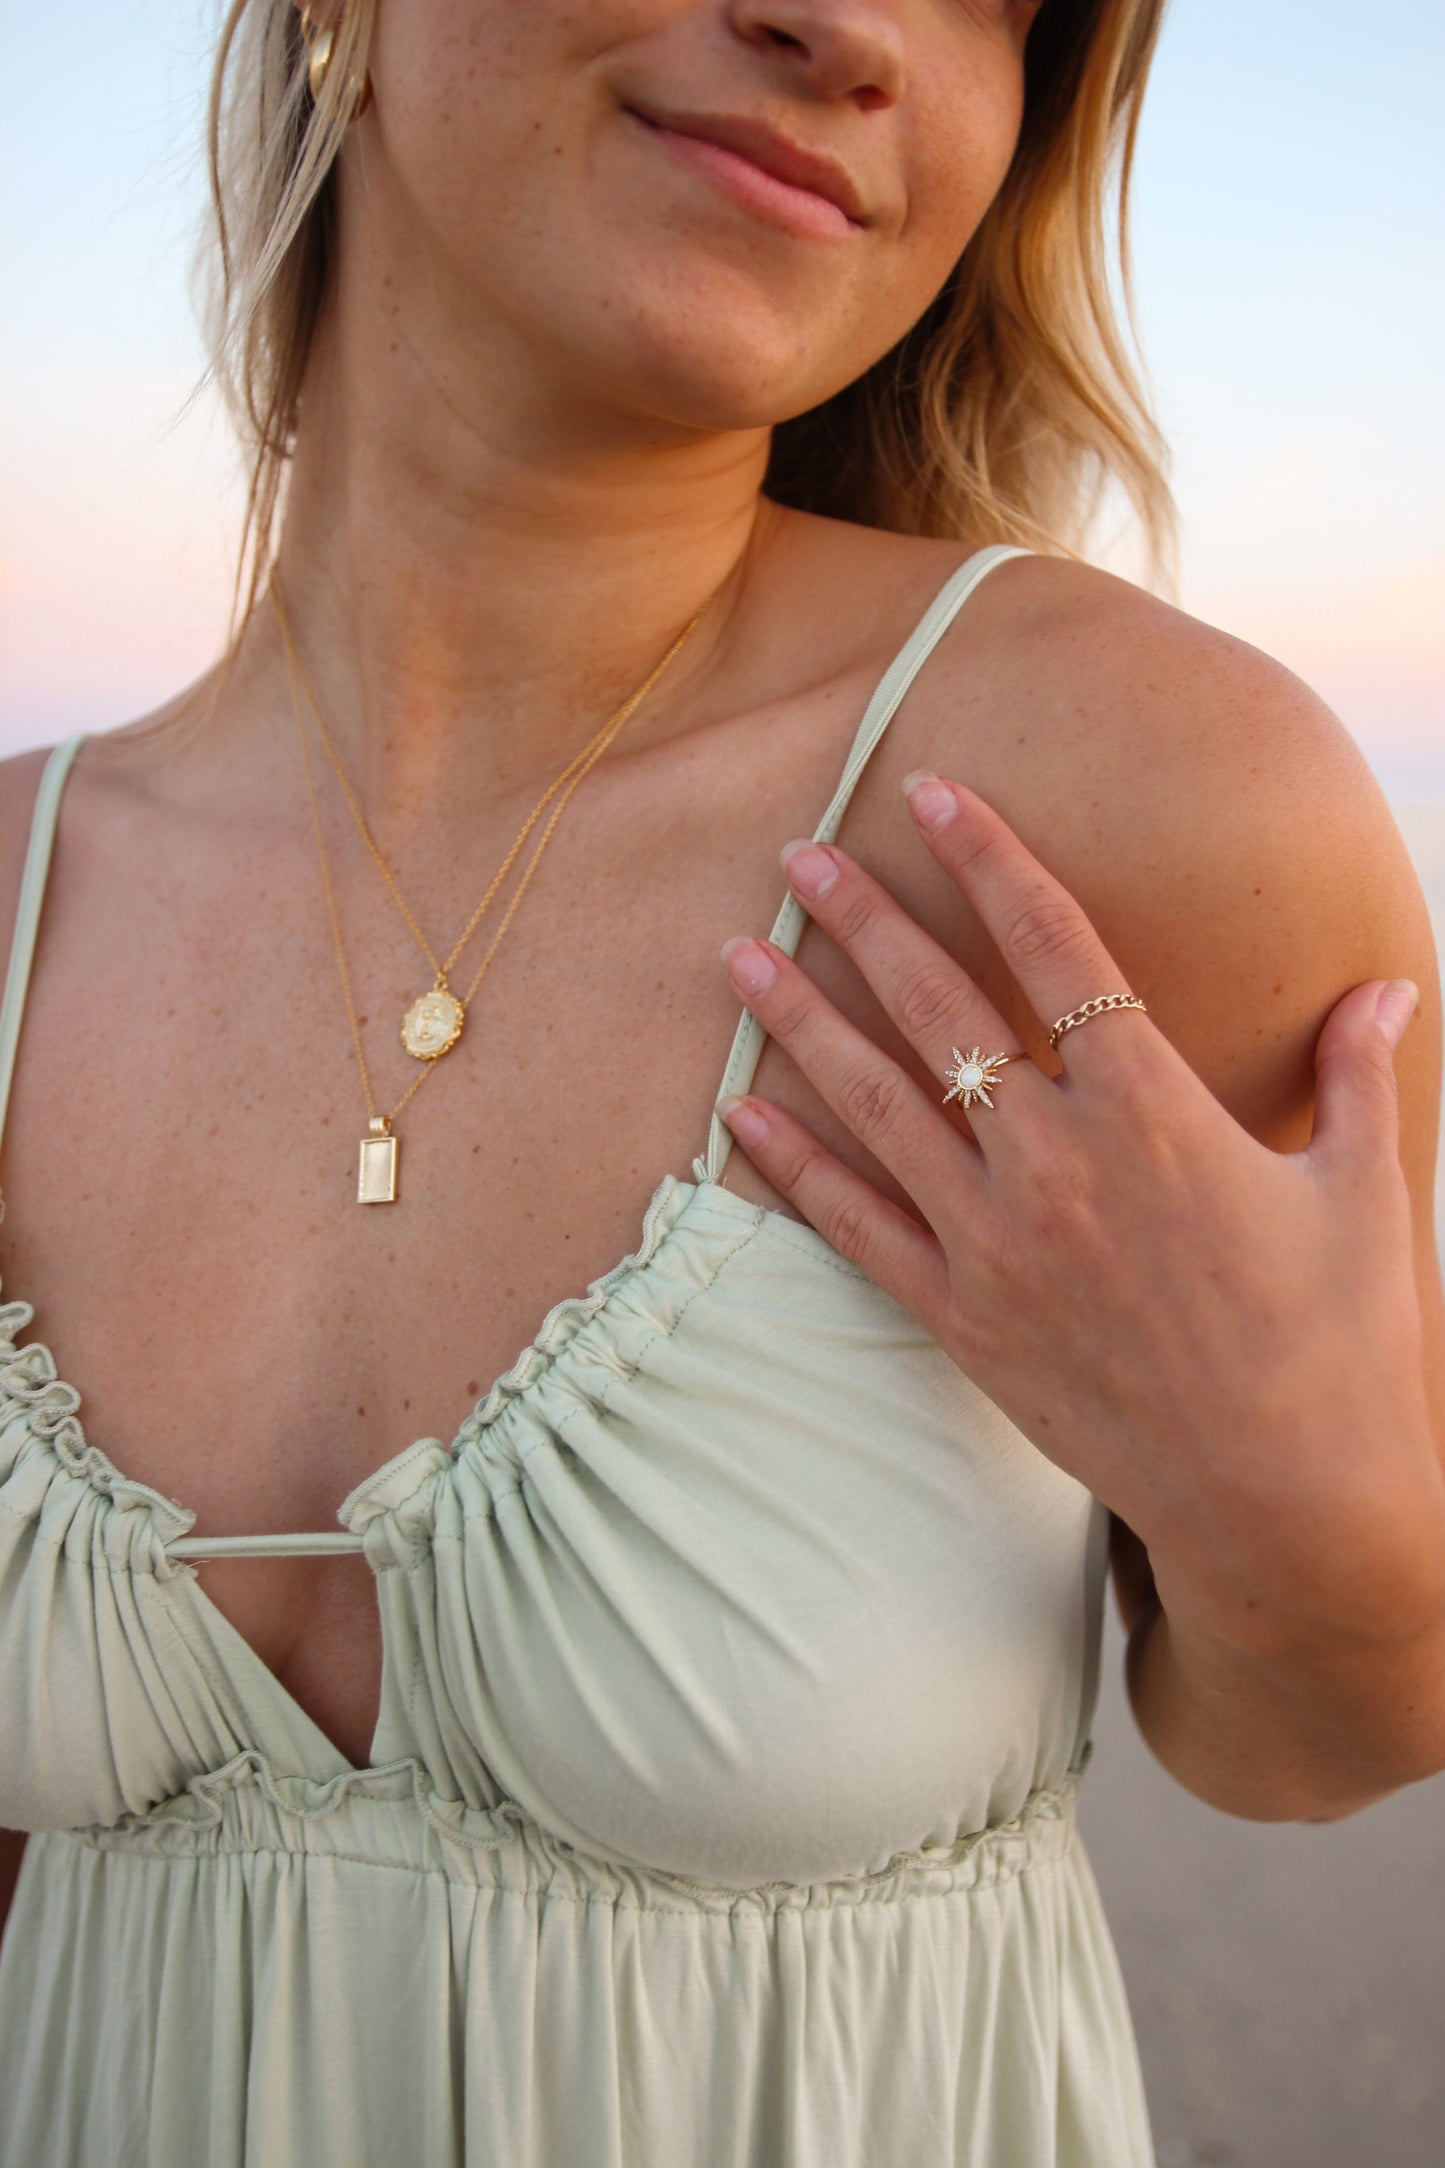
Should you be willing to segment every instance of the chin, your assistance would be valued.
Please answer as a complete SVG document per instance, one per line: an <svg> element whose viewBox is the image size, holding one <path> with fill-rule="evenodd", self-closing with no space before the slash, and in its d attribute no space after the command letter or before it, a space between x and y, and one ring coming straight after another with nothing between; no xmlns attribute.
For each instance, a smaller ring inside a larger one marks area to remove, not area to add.
<svg viewBox="0 0 1445 2168"><path fill-rule="evenodd" d="M877 357L871 352L842 351L846 342L831 343L817 317L805 323L792 296L785 312L744 280L676 279L663 290L630 295L626 307L612 306L605 316L607 354L589 354L584 363L588 381L594 385L604 378L616 384L626 403L669 421L710 433L764 429L810 409L853 380Z"/></svg>

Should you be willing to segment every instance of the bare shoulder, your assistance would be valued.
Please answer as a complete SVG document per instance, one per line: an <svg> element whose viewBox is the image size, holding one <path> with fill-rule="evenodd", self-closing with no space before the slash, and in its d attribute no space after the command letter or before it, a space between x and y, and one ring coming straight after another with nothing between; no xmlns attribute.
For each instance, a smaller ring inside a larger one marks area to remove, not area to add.
<svg viewBox="0 0 1445 2168"><path fill-rule="evenodd" d="M994 728L969 735L963 642L934 686L932 716L940 758L988 799L1083 907L1130 987L1144 997L1154 1021L1232 1116L1258 1140L1281 1152L1304 1149L1313 1133L1316 1041L1330 1012L1350 988L1369 980L1406 976L1420 987L1419 1007L1395 1053L1401 1168L1410 1193L1432 1397L1445 1421L1445 1308L1437 1257L1434 1202L1441 1119L1442 1055L1441 973L1428 906L1401 832L1377 780L1342 720L1311 687L1275 658L1113 576L1063 560L1034 558L1006 563L990 575L991 610L979 619ZM984 775L969 772L978 744L988 748Z"/></svg>
<svg viewBox="0 0 1445 2168"><path fill-rule="evenodd" d="M1287 666L1255 646L1102 569L1059 557L1037 555L1006 562L991 573L974 606L989 653L989 669L1026 694L1031 720L1049 731L1048 750L1057 756L1086 747L1109 758L1132 762L1154 791L1215 777L1231 792L1288 777L1291 783L1369 772L1345 726L1320 697Z"/></svg>
<svg viewBox="0 0 1445 2168"><path fill-rule="evenodd" d="M1329 1010L1351 986L1373 976L1412 976L1422 987L1421 1010L1400 1053L1402 1116L1414 1119L1422 1152L1438 1121L1439 976L1427 907L1402 837L1379 784L1345 725L1316 692L1276 658L1107 572L1068 560L1033 556L996 567L978 593L974 640L948 643L928 698L943 763L989 800L1083 906L1160 1027L1238 1120L1278 1149L1299 1149L1310 1138L1314 1042ZM986 686L987 729L979 728L979 675Z"/></svg>

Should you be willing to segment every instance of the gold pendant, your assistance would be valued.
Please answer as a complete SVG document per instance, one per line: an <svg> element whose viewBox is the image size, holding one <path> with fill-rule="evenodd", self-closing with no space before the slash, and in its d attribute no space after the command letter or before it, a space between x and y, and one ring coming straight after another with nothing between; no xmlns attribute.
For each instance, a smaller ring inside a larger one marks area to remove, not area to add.
<svg viewBox="0 0 1445 2168"><path fill-rule="evenodd" d="M386 1117L374 1117L370 1124L370 1134L360 1139L357 1201L365 1205L396 1201L396 1192L398 1139L390 1131Z"/></svg>
<svg viewBox="0 0 1445 2168"><path fill-rule="evenodd" d="M405 1050L416 1059L430 1061L437 1059L451 1048L460 1036L465 1016L463 1003L440 981L435 987L417 998L406 1011L401 1030L401 1038Z"/></svg>

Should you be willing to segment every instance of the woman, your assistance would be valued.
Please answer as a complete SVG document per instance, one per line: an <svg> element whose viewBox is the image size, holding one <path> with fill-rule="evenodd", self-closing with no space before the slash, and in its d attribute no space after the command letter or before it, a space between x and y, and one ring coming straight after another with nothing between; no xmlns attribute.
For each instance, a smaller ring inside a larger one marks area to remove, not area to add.
<svg viewBox="0 0 1445 2168"><path fill-rule="evenodd" d="M337 17L236 0L219 55L211 147L223 266L213 347L253 456L250 587L223 664L144 724L8 763L3 776L9 1110L0 1417L0 1822L30 1833L0 1961L0 2155L16 2162L558 2164L1127 2168L1150 2159L1148 2121L1119 1974L1073 1815L1090 1748L1105 1570L1112 1555L1138 1723L1178 1781L1232 1815L1338 1817L1445 1764L1445 1325L1429 1212L1440 1077L1438 977L1423 905L1393 823L1343 728L1290 673L1079 554L1093 483L1122 481L1164 561L1170 515L1157 442L1110 315L1097 246L1112 157L1131 140L1161 9L1148 0L355 0Z"/></svg>

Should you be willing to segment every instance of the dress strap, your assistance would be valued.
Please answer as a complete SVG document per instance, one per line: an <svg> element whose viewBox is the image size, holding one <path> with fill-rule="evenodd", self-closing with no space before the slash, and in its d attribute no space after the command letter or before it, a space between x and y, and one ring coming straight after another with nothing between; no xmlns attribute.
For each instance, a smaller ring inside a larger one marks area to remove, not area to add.
<svg viewBox="0 0 1445 2168"><path fill-rule="evenodd" d="M1034 553L1012 545L994 544L975 552L949 577L881 679L865 711L833 797L814 832L813 841L833 841L860 775L918 672L975 588L994 567L1011 558ZM767 1034L758 1019L744 1008L716 1097L747 1093ZM707 1154L693 1159L693 1173L698 1182L720 1180L732 1141L731 1133L714 1110L710 1123ZM771 930L770 940L790 956L794 954L808 915L789 890Z"/></svg>
<svg viewBox="0 0 1445 2168"><path fill-rule="evenodd" d="M0 1141L3 1135L21 1025L63 787L72 762L85 737L82 732L55 746L44 767L34 806L4 990L0 1003Z"/></svg>

